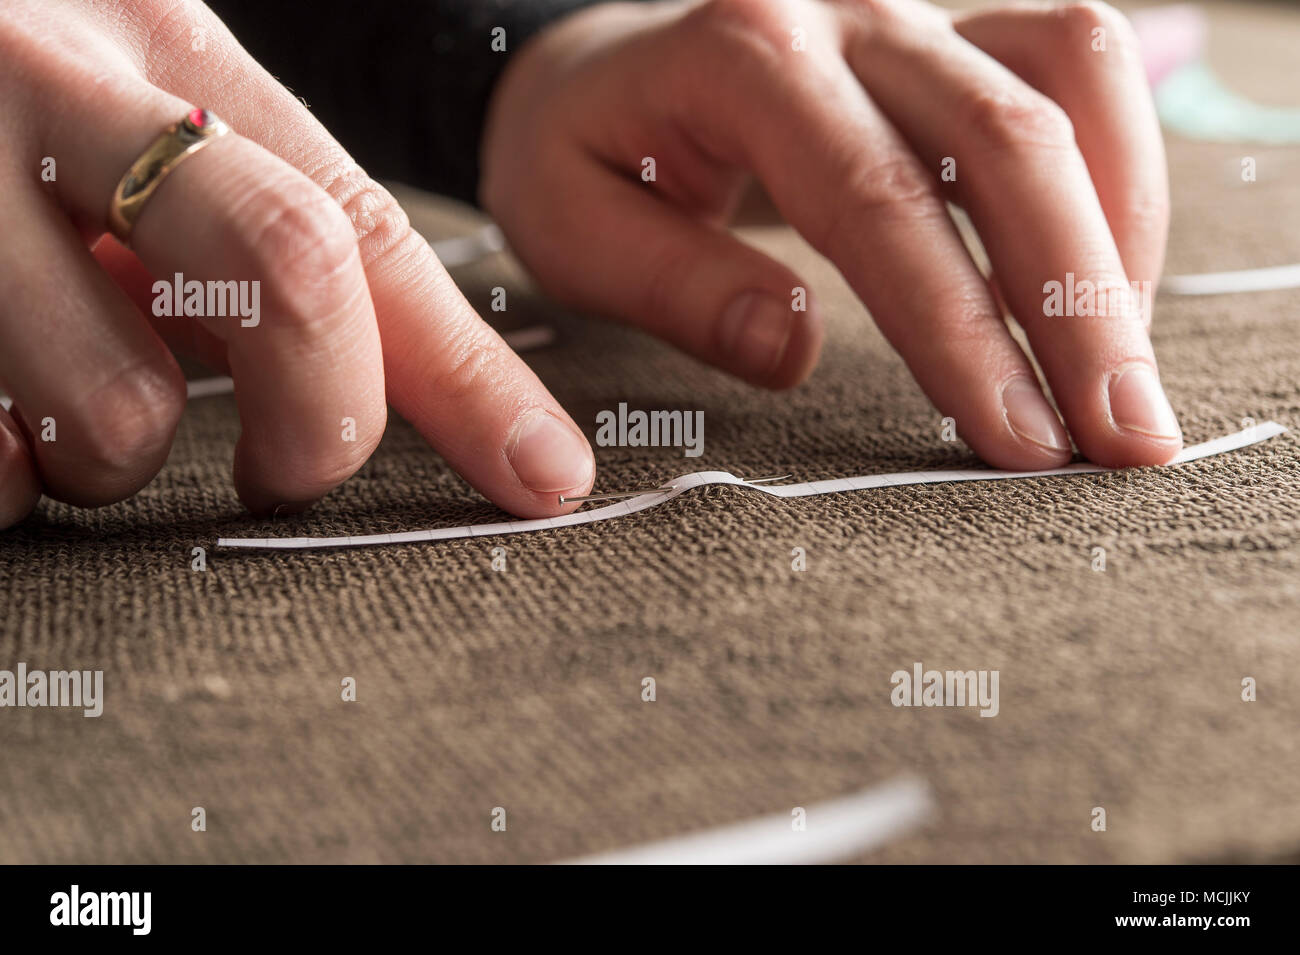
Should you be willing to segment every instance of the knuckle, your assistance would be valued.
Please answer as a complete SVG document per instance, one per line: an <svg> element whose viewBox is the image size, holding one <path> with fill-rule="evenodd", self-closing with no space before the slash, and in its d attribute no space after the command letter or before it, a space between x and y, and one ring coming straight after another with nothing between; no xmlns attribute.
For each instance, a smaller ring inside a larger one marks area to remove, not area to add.
<svg viewBox="0 0 1300 955"><path fill-rule="evenodd" d="M962 110L967 128L975 140L985 148L996 151L1034 147L1061 149L1074 147L1074 126L1064 110L1047 96L1027 88L1023 90L980 91L969 97Z"/></svg>
<svg viewBox="0 0 1300 955"><path fill-rule="evenodd" d="M761 49L766 55L778 50L783 54L790 50L792 26L798 24L798 16L787 0L710 0L695 12L710 32L724 40L739 41L742 49Z"/></svg>
<svg viewBox="0 0 1300 955"><path fill-rule="evenodd" d="M1130 196L1125 206L1125 215L1128 221L1129 228L1137 230L1140 234L1163 237L1168 229L1171 211L1170 199L1167 190L1141 190Z"/></svg>
<svg viewBox="0 0 1300 955"><path fill-rule="evenodd" d="M745 28L762 28L773 23L781 0L708 0L700 10L713 22Z"/></svg>
<svg viewBox="0 0 1300 955"><path fill-rule="evenodd" d="M136 14L145 34L143 48L145 64L168 62L176 58L179 51L190 42L190 32L193 16L184 0L149 0Z"/></svg>
<svg viewBox="0 0 1300 955"><path fill-rule="evenodd" d="M952 27L950 15L939 6L907 0L833 0L833 4L845 22L865 37L877 37L883 42L894 44L906 44L912 42L911 38L932 34L941 35Z"/></svg>
<svg viewBox="0 0 1300 955"><path fill-rule="evenodd" d="M279 308L290 321L307 326L337 314L355 293L356 280L352 270L359 265L357 245L351 225L341 209L327 193L305 179L286 188L266 189L259 195L262 205L260 226L254 231L251 248L256 273L271 279L269 285L276 295Z"/></svg>
<svg viewBox="0 0 1300 955"><path fill-rule="evenodd" d="M860 16L866 17L873 21L890 21L900 18L900 0L847 0L847 5Z"/></svg>
<svg viewBox="0 0 1300 955"><path fill-rule="evenodd" d="M208 13L188 0L167 0L151 15L143 29L144 38L139 46L140 66L144 74L155 84L167 88L184 88L192 84L196 71L200 69L193 56L197 50L203 50L204 61L201 68L204 75L221 76L242 69L233 63L235 51L202 15Z"/></svg>
<svg viewBox="0 0 1300 955"><path fill-rule="evenodd" d="M158 34L166 22L177 12L178 8L186 5L186 0L103 0L98 5L102 22L119 23L132 27L135 31L147 36Z"/></svg>
<svg viewBox="0 0 1300 955"><path fill-rule="evenodd" d="M499 383L497 350L482 331L475 331L454 337L455 345L444 354L442 368L433 376L432 390L440 399L454 404L472 403L476 396L494 391Z"/></svg>
<svg viewBox="0 0 1300 955"><path fill-rule="evenodd" d="M819 246L832 256L846 254L855 237L861 234L863 222L873 219L927 219L943 208L936 181L912 157L897 155L876 163L862 164L843 178L845 188L821 233Z"/></svg>
<svg viewBox="0 0 1300 955"><path fill-rule="evenodd" d="M989 342L996 340L991 332L1000 331L1002 319L982 282L970 283L964 282L953 288L936 288L918 296L917 314L942 316L942 339L938 344L939 349L954 356L956 362L967 360L961 357L988 350Z"/></svg>
<svg viewBox="0 0 1300 955"><path fill-rule="evenodd" d="M1135 46L1137 41L1136 34L1127 17L1112 5L1098 0L1082 0L1082 2L1071 2L1057 9L1055 13L1071 32L1080 32L1088 36L1098 29L1105 31L1109 50L1112 41L1126 47Z"/></svg>
<svg viewBox="0 0 1300 955"><path fill-rule="evenodd" d="M370 178L360 167L353 165L328 177L323 187L326 193L334 199L350 222L363 267L368 268L373 264L421 241L410 225L409 217L389 191Z"/></svg>

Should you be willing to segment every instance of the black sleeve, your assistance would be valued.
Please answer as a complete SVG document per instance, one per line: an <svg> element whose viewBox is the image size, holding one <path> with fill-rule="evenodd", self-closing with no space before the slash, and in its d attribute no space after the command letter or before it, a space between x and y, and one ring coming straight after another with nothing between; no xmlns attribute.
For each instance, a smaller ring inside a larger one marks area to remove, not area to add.
<svg viewBox="0 0 1300 955"><path fill-rule="evenodd" d="M317 117L372 177L401 181L477 204L479 145L490 95L510 56L547 23L598 0L313 0L307 3L278 0L208 0L252 56L296 95L304 97ZM497 27L504 29L505 52L492 49Z"/></svg>

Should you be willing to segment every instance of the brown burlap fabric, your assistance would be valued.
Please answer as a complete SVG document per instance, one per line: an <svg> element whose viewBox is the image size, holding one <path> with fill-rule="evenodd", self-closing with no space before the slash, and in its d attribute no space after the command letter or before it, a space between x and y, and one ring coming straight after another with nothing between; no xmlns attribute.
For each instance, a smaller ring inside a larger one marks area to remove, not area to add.
<svg viewBox="0 0 1300 955"><path fill-rule="evenodd" d="M1185 467L1063 479L908 487L783 502L723 487L689 493L648 513L598 525L508 538L353 550L256 554L214 550L217 535L332 535L487 521L499 517L399 420L364 470L305 517L257 524L242 514L228 477L238 425L231 398L192 401L164 472L134 500L89 513L45 501L32 519L0 537L0 667L104 669L107 701L102 719L54 709L0 709L0 862L550 861L809 805L908 772L930 782L941 809L930 825L866 857L878 861L1186 861L1279 859L1300 850L1300 433ZM705 456L688 460L672 449L598 448L599 487L642 486L703 466L814 478L973 463L963 446L941 442L938 418L832 269L782 228L750 233L801 271L827 306L830 345L812 382L790 394L761 394L627 329L556 312L534 296L504 255L457 273L480 307L495 283L510 289L508 324L553 323L561 340L527 359L590 434L600 408L704 409ZM1154 336L1166 384L1191 444L1239 428L1243 417L1300 425L1299 295L1294 291L1159 301ZM1171 143L1175 206L1170 273L1300 262L1300 150L1254 148L1260 178L1247 187L1237 175L1241 147ZM888 676L919 660L928 667L1001 670L1001 714L985 720L973 709L894 708ZM465 214L413 201L413 217L430 234L465 231ZM191 571L192 547L207 547L208 571ZM508 570L493 572L490 548L507 547ZM358 702L340 701L342 678L356 678ZM1094 806L1108 810L1108 832L1090 830ZM1258 680L1258 702L1241 701L1244 676ZM191 809L206 809L207 832L191 831ZM489 828L496 806L508 810L506 833ZM792 548L805 548L807 571L791 571ZM657 680L657 701L640 699L645 676ZM1105 573L1091 570L1094 546L1107 553Z"/></svg>

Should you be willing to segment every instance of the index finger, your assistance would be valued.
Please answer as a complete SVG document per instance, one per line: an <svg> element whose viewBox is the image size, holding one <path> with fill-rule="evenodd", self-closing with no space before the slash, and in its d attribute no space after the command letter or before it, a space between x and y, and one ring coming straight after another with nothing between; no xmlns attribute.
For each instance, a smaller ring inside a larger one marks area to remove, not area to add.
<svg viewBox="0 0 1300 955"><path fill-rule="evenodd" d="M511 512L531 518L570 512L578 505L560 505L557 496L580 496L588 491L594 478L594 458L585 436L533 372L473 310L391 195L365 173L302 104L248 55L210 10L198 6L188 14L208 31L207 53L220 71L193 70L189 22L176 22L163 32L142 31L140 56L154 81L211 104L253 139L310 177L347 214L370 292L380 333L388 397L394 407L480 492Z"/></svg>
<svg viewBox="0 0 1300 955"><path fill-rule="evenodd" d="M386 416L380 343L370 298L350 224L330 198L300 172L234 132L217 138L178 163L145 204L131 234L131 246L155 277L155 312L177 322L199 322L225 343L243 427L235 459L235 484L249 508L261 512L304 506L345 480L367 459L383 432ZM59 157L60 173L54 185L61 202L75 218L101 231L119 178L167 126L189 113L192 105L135 77L127 66L116 83L68 82L39 86L48 101L45 148Z"/></svg>

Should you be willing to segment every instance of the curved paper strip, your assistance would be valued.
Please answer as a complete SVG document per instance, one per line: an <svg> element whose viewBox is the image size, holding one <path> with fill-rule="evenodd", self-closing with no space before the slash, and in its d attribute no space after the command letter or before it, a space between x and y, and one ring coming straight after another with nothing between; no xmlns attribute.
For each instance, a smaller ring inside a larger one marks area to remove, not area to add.
<svg viewBox="0 0 1300 955"><path fill-rule="evenodd" d="M1160 280L1159 292L1183 296L1198 295L1213 295L1255 291L1277 290L1300 287L1300 264L1211 273L1166 276Z"/></svg>
<svg viewBox="0 0 1300 955"><path fill-rule="evenodd" d="M694 488L715 484L739 486L783 499L915 484L1031 478L1099 473L1110 469L1080 463L1050 470L1019 472L992 470L947 470L870 475L786 485L754 485L726 471L693 472L664 483L673 489L650 493L587 511L580 511L557 517L395 533L326 538L219 538L218 547L269 549L300 549L363 546L448 540L524 533L585 524L619 517L652 508ZM1271 421L1183 450L1171 464L1179 464L1245 447L1285 432L1286 428Z"/></svg>
<svg viewBox="0 0 1300 955"><path fill-rule="evenodd" d="M754 864L815 864L853 857L898 838L925 822L935 812L936 804L929 787L919 779L905 777L847 796L810 806L806 810L810 823L805 830L793 830L790 813L779 813L723 827L688 834L645 845L569 860L565 864L610 865L731 865Z"/></svg>

